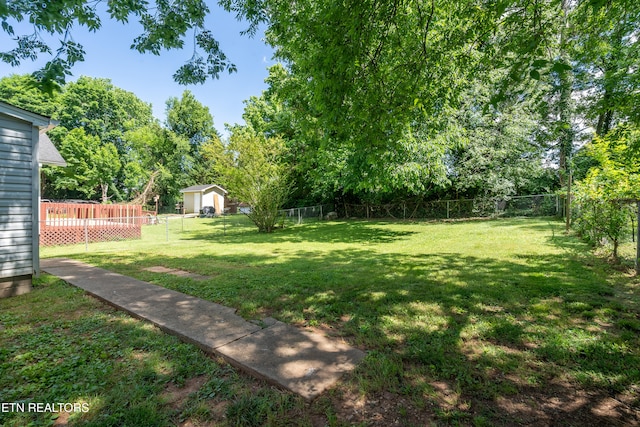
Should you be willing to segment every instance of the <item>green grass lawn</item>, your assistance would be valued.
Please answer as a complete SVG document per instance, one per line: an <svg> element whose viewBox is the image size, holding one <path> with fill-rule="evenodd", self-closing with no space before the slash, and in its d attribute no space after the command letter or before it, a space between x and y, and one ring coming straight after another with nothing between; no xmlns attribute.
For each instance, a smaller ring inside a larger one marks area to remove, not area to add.
<svg viewBox="0 0 640 427"><path fill-rule="evenodd" d="M165 224L145 227L140 241L107 243L43 249L43 256L68 256L179 291L237 308L245 319L270 317L301 326L319 329L368 351L365 361L333 391L309 404L250 380L196 350L122 314L116 313L69 287L47 277L31 295L0 301L0 364L0 401L68 399L90 400L95 411L76 416L77 421L109 426L110 417L134 416L113 394L142 378L151 378L147 398L132 406L155 413L160 424L186 420L235 425L262 425L277 417L299 425L389 425L397 421L402 425L447 424L480 425L549 424L600 425L640 422L640 302L638 278L593 256L587 246L563 232L563 224L551 219L518 219L450 222L334 221L290 227L269 235L256 233L243 216L224 219L195 219L171 221L168 236ZM168 387L178 387L194 378L207 378L182 406L162 401ZM180 269L209 277L201 281L143 270L154 265ZM59 383L60 391L48 391L47 373L62 365L61 372L51 376ZM225 381L224 394L201 397L217 381ZM37 352L52 345L62 339L66 353ZM85 339L93 342L89 349L82 346ZM236 414L255 414L247 420ZM38 308L46 300L52 308ZM225 416L217 417L221 404ZM105 337L99 332L107 325Z"/></svg>

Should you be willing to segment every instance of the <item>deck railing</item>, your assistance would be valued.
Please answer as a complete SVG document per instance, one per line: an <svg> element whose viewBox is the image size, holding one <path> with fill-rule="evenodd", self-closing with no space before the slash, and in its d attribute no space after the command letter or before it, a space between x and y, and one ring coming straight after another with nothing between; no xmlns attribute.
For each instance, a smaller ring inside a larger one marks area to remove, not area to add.
<svg viewBox="0 0 640 427"><path fill-rule="evenodd" d="M112 205L42 202L40 216L40 245L45 246L61 245L112 240L140 239L141 235L141 225L147 221L140 205Z"/></svg>

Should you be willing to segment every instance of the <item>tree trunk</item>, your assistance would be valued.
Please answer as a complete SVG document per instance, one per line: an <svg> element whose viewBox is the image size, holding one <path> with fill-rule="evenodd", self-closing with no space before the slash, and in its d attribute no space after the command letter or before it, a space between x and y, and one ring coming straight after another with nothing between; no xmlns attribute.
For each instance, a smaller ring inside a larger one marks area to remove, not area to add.
<svg viewBox="0 0 640 427"><path fill-rule="evenodd" d="M101 186L102 194L102 203L106 204L107 203L109 199L108 195L108 191L109 185L107 184L101 183L100 186Z"/></svg>
<svg viewBox="0 0 640 427"><path fill-rule="evenodd" d="M596 129L596 134L599 136L603 136L607 134L611 129L613 121L613 110L608 109L602 113L598 117L598 121ZM606 92L604 96L605 102L610 97Z"/></svg>
<svg viewBox="0 0 640 427"><path fill-rule="evenodd" d="M561 70L558 75L559 79L558 125L559 133L560 169L560 181L561 187L567 187L566 207L565 211L566 217L566 231L569 232L571 225L571 158L573 146L573 106L572 99L573 79L572 70ZM569 63L570 58L567 51L568 29L569 31L567 17L569 10L569 0L563 0L561 5L564 18L564 21L560 31L560 57L564 63Z"/></svg>

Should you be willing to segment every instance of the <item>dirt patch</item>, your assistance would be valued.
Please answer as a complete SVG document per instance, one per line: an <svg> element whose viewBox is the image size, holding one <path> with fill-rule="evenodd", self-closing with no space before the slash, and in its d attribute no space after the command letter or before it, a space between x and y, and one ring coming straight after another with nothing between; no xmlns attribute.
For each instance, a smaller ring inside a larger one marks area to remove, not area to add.
<svg viewBox="0 0 640 427"><path fill-rule="evenodd" d="M161 396L171 408L177 410L181 408L190 395L198 391L207 380L206 374L188 379L183 386L179 387L172 383L168 384Z"/></svg>
<svg viewBox="0 0 640 427"><path fill-rule="evenodd" d="M335 389L326 396L330 399L331 411L335 413L337 419L349 425L366 425L370 427L432 425L446 420L457 425L475 425L482 422L497 426L511 426L516 425L539 426L561 425L574 426L640 426L640 394L635 390L615 395L609 395L601 391L584 390L567 383L557 383L543 389L522 388L520 392L511 396L500 396L494 399L483 400L466 395L452 388L449 383L442 381L430 382L434 392L423 396L412 396L388 392L381 392L364 395L346 385ZM313 426L326 425L325 409L315 405L311 419Z"/></svg>
<svg viewBox="0 0 640 427"><path fill-rule="evenodd" d="M66 426L68 425L68 421L70 417L70 413L66 412L61 412L55 420L53 425L56 426Z"/></svg>
<svg viewBox="0 0 640 427"><path fill-rule="evenodd" d="M505 420L504 425L511 423L515 420L519 423L534 426L561 425L618 426L640 426L640 411L638 395L633 396L628 393L617 395L610 395L600 391L583 390L566 383L560 383L546 387L544 393L537 389L523 389L521 393L511 396L502 396L490 402L476 402L476 409L486 408Z"/></svg>
<svg viewBox="0 0 640 427"><path fill-rule="evenodd" d="M450 381L430 381L432 391L427 394L420 396L384 391L367 394L360 393L356 385L347 381L333 390L329 390L304 408L299 407L293 411L301 411L299 418L306 418L310 425L317 427L328 425L331 416L344 425L365 425L369 427L408 426L418 426L449 422L456 425L471 426L482 422L497 426L527 425L532 426L566 425L611 426L640 426L640 391L635 388L619 394L608 394L601 390L584 390L568 382L556 381L542 388L518 386L519 393L484 400L466 394L455 388ZM207 376L190 378L181 388L171 384L166 387L163 397L173 409L182 410L189 396L206 384ZM211 413L208 421L186 419L180 426L213 425L224 420L228 401L216 398L205 403ZM247 385L251 390L251 394L257 394L265 383L246 376Z"/></svg>
<svg viewBox="0 0 640 427"><path fill-rule="evenodd" d="M430 421L436 420L432 405L427 401L423 401L418 404L408 396L403 396L395 393L383 392L366 395L362 395L352 390L336 391L331 398L333 409L336 413L338 419L351 425L365 425L369 427L406 426L430 425Z"/></svg>

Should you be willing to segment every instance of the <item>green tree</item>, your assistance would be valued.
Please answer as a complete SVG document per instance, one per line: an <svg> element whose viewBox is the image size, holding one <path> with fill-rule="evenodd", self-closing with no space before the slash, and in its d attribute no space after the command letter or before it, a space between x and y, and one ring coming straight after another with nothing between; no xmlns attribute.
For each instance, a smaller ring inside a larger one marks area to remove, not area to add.
<svg viewBox="0 0 640 427"><path fill-rule="evenodd" d="M176 202L179 196L179 190L190 184L190 179L184 167L185 162L191 164L190 145L187 139L161 126L157 123L153 123L130 131L123 136L130 148L124 168L125 181L130 192L130 198L136 198L141 204L145 204L153 195L159 195L164 204L171 204Z"/></svg>
<svg viewBox="0 0 640 427"><path fill-rule="evenodd" d="M59 140L58 149L67 163L66 168L55 168L47 169L47 174L54 187L58 191L57 195L63 198L68 198L78 194L89 200L94 199L96 195L100 195L100 199L104 204L110 200L109 190L115 190L115 179L121 167L121 163L115 145L111 143L102 143L98 137L88 134L81 128L74 129L68 132L63 127L54 133L56 139Z"/></svg>
<svg viewBox="0 0 640 427"><path fill-rule="evenodd" d="M248 215L261 232L273 232L279 219L278 212L291 190L288 175L288 166L282 159L284 144L283 140L276 137L268 138L256 133L252 128L236 126L232 129L232 133L227 144L217 150L216 170L221 178L222 183L229 192L230 196L250 205L251 211Z"/></svg>
<svg viewBox="0 0 640 427"><path fill-rule="evenodd" d="M247 101L243 118L253 129L266 137L277 136L283 139L286 147L284 158L290 167L291 177L295 187L288 202L290 205L328 201L332 201L336 195L351 194L368 201L379 201L385 198L407 195L424 195L446 184L446 174L444 160L446 148L450 141L430 129L429 123L419 111L410 122L384 150L379 147L359 147L355 138L338 139L322 126L319 114L313 107L306 85L301 83L298 76L288 71L281 65L272 66L266 82L270 85L259 97L252 97Z"/></svg>
<svg viewBox="0 0 640 427"><path fill-rule="evenodd" d="M142 101L134 94L116 87L107 79L86 77L82 76L77 81L67 83L58 97L60 106L56 117L60 123L58 128L68 130L83 129L87 135L97 136L103 145L111 144L115 146L121 163L126 165L129 161L132 148L124 137L126 133L132 130L149 125L154 122L152 114L151 105ZM115 189L113 197L118 200L125 200L130 198L133 190L127 186L131 181L132 168L126 166L118 171L113 184Z"/></svg>
<svg viewBox="0 0 640 427"><path fill-rule="evenodd" d="M269 74L265 81L269 87L259 96L253 96L246 100L243 118L249 127L266 138L281 138L285 146L282 156L283 160L289 167L289 175L293 187L286 202L286 206L302 206L316 203L323 200L317 197L316 182L312 175L317 167L317 151L319 144L318 135L322 132L313 123L313 119L306 108L305 93L301 90L294 77L280 64L275 64L269 68Z"/></svg>
<svg viewBox="0 0 640 427"><path fill-rule="evenodd" d="M350 194L367 199L400 195L429 195L446 189L446 152L459 144L457 130L451 128L451 117L459 111L463 96L476 80L482 80L496 68L504 69L506 90L500 92L503 98L515 94L524 81L540 78L542 62L550 69L567 69L560 58L547 59L547 48L556 42L559 8L556 1L529 2L505 1L481 4L473 0L459 2L410 0L401 2L359 1L298 2L227 0L223 4L254 24L267 23L266 39L276 50L276 54L288 67L294 85L288 85L302 102L289 94L284 100L291 102L298 124L307 124L320 131L307 133L305 148L315 152L310 170L319 193Z"/></svg>
<svg viewBox="0 0 640 427"><path fill-rule="evenodd" d="M543 166L543 159L546 154L546 145L537 140L537 132L540 121L540 116L537 110L536 99L540 89L530 88L520 96L516 96L504 100L494 108L484 108L488 105L496 80L484 82L478 81L465 95L461 108L451 116L450 125L453 129L447 130L458 143L452 145L447 154L447 167L452 189L456 196L495 198L504 198L533 191L552 191L554 188L540 189L540 184L545 182L548 173ZM493 71L494 79L498 78L499 72Z"/></svg>
<svg viewBox="0 0 640 427"><path fill-rule="evenodd" d="M166 111L167 117L166 122L167 128L179 135L188 139L191 145L191 152L196 153L201 145L206 142L219 137L214 125L214 120L208 108L200 103L190 91L185 90L180 98L172 97L166 101Z"/></svg>
<svg viewBox="0 0 640 427"><path fill-rule="evenodd" d="M54 116L59 107L58 98L57 94L49 95L41 91L38 87L37 81L30 75L19 75L15 74L10 76L0 79L0 100L11 104L23 109L30 111L49 117Z"/></svg>
<svg viewBox="0 0 640 427"><path fill-rule="evenodd" d="M559 43L553 51L562 64L569 64L561 67L555 66L551 69L550 78L551 92L547 99L549 116L544 125L549 125L551 140L556 141L558 151L561 187L566 188L566 223L569 230L571 214L571 181L574 174L574 144L579 141L578 124L590 124L595 130L596 135L603 136L619 122L629 118L631 101L638 90L637 68L638 54L637 28L639 23L639 7L625 1L615 2L588 1L574 2L564 0L559 4L562 12L558 20Z"/></svg>
<svg viewBox="0 0 640 427"><path fill-rule="evenodd" d="M167 128L175 134L188 140L190 148L189 155L183 158L183 171L188 175L190 184L199 184L211 182L214 177L212 158L202 155L201 147L208 145L215 145L220 136L214 126L214 120L208 108L201 104L189 90L183 92L181 98L173 97L166 101L166 111L167 115L166 124Z"/></svg>
<svg viewBox="0 0 640 427"><path fill-rule="evenodd" d="M374 190L378 185L375 178L379 167L379 158L384 153L396 150L402 151L407 129L421 112L431 115L444 108L455 98L464 80L460 77L462 69L470 69L475 57L462 50L459 40L465 24L462 15L470 11L463 7L454 9L439 3L432 3L436 10L416 2L388 2L379 4L356 2L306 2L301 5L278 3L269 9L270 13L267 40L276 47L278 56L292 64L292 72L312 96L311 103L319 126L325 129L324 146L338 145L353 146L355 151L349 164L356 167L360 176L373 178L360 181L359 187Z"/></svg>
<svg viewBox="0 0 640 427"><path fill-rule="evenodd" d="M80 25L92 31L99 31L104 16L125 24L136 19L142 28L142 33L132 41L131 48L143 53L160 54L162 50L183 49L186 35L193 32L195 43L194 53L191 59L176 71L173 79L182 84L203 83L208 78L217 78L222 71L235 72L235 66L229 61L210 31L205 26L205 18L210 12L206 2L199 0L178 0L168 1L160 0L149 2L122 0L97 1L69 0L58 0L44 2L0 1L0 18L3 32L15 39L13 48L0 53L0 60L15 66L26 60L33 60L42 55L52 55L54 49L42 40L41 33L56 34L62 36L55 55L43 68L33 74L49 93L61 88L75 63L84 61L84 47L73 40L73 28ZM15 24L24 20L32 24L33 32L29 34L15 34ZM100 7L106 3L106 11Z"/></svg>
<svg viewBox="0 0 640 427"><path fill-rule="evenodd" d="M82 76L74 82L67 83L59 98L61 106L57 118L61 126L67 129L83 128L87 134L97 136L103 143L113 143L118 148L118 152L122 155L128 150L122 139L124 132L152 123L153 119L151 105L142 101L134 94L114 86L109 79Z"/></svg>
<svg viewBox="0 0 640 427"><path fill-rule="evenodd" d="M548 116L542 126L556 151L563 183L568 183L577 122L596 113L600 129L610 128L612 107L631 117L637 113L637 72L639 3L628 0L609 2L598 0L563 1L549 0L532 2L515 0L479 3L471 0L456 2L411 0L400 2L361 1L283 2L272 0L225 0L224 5L255 24L268 23L267 39L276 49L276 54L289 65L291 72L309 96L310 113L324 132L321 149L333 148L336 153L352 152L342 164L356 169L362 184L375 192L380 178L378 160L388 153L402 153L407 129L417 135L416 122L426 122L428 141L439 141L434 135L447 129L447 117L458 111L462 94L479 79L484 81L495 69L504 70L504 77L490 101L495 105L514 96L526 97L532 84L547 85L548 96L544 100ZM590 111L577 118L574 101L579 90L581 100L595 99L584 105ZM419 121L416 112L422 113L425 118Z"/></svg>
<svg viewBox="0 0 640 427"><path fill-rule="evenodd" d="M571 21L573 31L571 56L575 64L576 85L581 94L579 107L584 117L593 127L597 135L604 136L619 123L631 120L638 123L640 119L639 99L640 93L640 77L637 66L640 61L640 41L638 37L638 28L640 24L640 7L637 2L621 0L613 2L602 2L596 1L580 3L573 12Z"/></svg>

